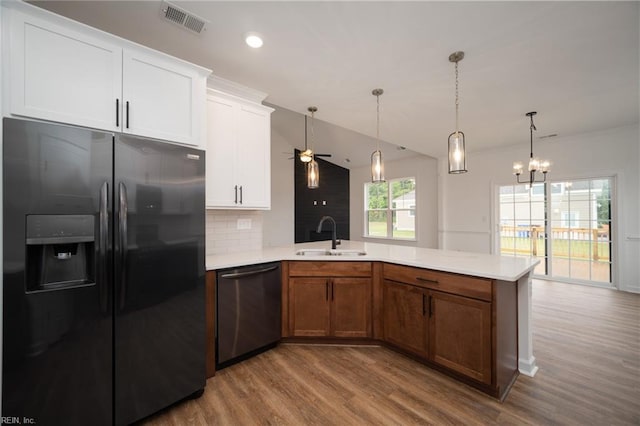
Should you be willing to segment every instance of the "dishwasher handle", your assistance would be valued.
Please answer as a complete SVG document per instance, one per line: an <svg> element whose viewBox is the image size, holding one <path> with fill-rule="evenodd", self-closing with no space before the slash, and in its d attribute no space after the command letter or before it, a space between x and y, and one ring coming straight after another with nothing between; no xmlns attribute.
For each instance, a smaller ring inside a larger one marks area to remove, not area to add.
<svg viewBox="0 0 640 426"><path fill-rule="evenodd" d="M248 271L246 272L228 273L220 275L220 278L231 279L246 277L260 274L276 270L280 265L276 265L274 266L268 267L256 270Z"/></svg>

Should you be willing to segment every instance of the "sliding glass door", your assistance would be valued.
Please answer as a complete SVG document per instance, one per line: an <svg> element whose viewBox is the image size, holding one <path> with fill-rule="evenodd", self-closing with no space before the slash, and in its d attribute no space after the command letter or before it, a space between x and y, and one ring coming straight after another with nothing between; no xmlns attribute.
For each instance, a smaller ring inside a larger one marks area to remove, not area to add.
<svg viewBox="0 0 640 426"><path fill-rule="evenodd" d="M606 177L542 183L531 185L513 185L499 187L499 216L500 232L498 240L499 252L504 255L540 257L541 262L535 269L534 274L561 280L601 285L612 284L612 238L611 234L612 224L611 210L613 191L613 178Z"/></svg>

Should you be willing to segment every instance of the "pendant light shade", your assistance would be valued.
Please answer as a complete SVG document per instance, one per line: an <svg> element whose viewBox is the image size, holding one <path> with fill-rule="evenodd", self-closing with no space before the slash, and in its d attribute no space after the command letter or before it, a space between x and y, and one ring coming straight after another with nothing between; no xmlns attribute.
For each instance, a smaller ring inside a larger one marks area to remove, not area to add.
<svg viewBox="0 0 640 426"><path fill-rule="evenodd" d="M377 150L372 153L371 158L371 168L372 182L384 182L384 167L381 150Z"/></svg>
<svg viewBox="0 0 640 426"><path fill-rule="evenodd" d="M466 154L464 133L460 131L458 126L459 122L458 117L459 100L458 91L458 62L464 58L464 52L460 51L452 53L449 57L449 61L455 63L455 100L456 122L456 130L448 136L448 170L449 174L458 174L467 172L466 163Z"/></svg>
<svg viewBox="0 0 640 426"><path fill-rule="evenodd" d="M379 96L384 93L383 89L375 89L371 92L377 99L377 112L376 139L377 143L376 147L376 151L373 152L371 156L371 167L372 183L385 182L384 171L384 166L381 152L379 146L379 123L380 119L379 102Z"/></svg>
<svg viewBox="0 0 640 426"><path fill-rule="evenodd" d="M319 170L318 163L313 159L307 163L307 187L310 189L317 189L319 186Z"/></svg>
<svg viewBox="0 0 640 426"><path fill-rule="evenodd" d="M448 142L448 155L449 173L452 174L463 173L467 172L466 166L464 132L454 132L449 135Z"/></svg>

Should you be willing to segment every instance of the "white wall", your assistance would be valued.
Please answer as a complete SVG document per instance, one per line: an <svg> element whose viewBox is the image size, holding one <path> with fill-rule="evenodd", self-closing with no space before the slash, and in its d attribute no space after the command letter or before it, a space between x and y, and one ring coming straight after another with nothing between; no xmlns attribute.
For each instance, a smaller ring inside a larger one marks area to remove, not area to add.
<svg viewBox="0 0 640 426"><path fill-rule="evenodd" d="M640 136L638 124L598 132L557 138L534 142L534 152L536 156L550 160L553 165L548 177L552 181L591 177L614 176L617 190L616 195L617 203L612 206L614 224L613 233L614 248L613 255L617 260L617 267L614 271L614 283L620 290L640 292L640 205ZM446 158L439 160L439 248L489 253L494 251L494 238L497 228L495 201L495 187L514 183L515 178L512 174L512 162L517 161L526 161L529 155L528 138L523 137L522 143L502 149L468 153L467 161L468 173L460 175L449 175L446 170L447 164Z"/></svg>
<svg viewBox="0 0 640 426"><path fill-rule="evenodd" d="M288 159L294 155L294 145L299 145L300 140L290 140L284 135L289 133L278 127L279 121L273 120L275 114L281 114L303 116L274 106L275 110L272 116L271 147L271 210L263 212L263 247L270 247L293 244L295 240L294 233L295 209L294 200L295 196L294 179L294 159ZM303 127L300 133L304 132Z"/></svg>
<svg viewBox="0 0 640 426"><path fill-rule="evenodd" d="M385 176L387 180L406 177L416 177L416 241L406 241L364 237L364 184L371 181L370 166L351 169L350 174L350 240L377 242L385 242L400 245L407 245L419 247L436 248L438 243L437 234L437 219L438 163L435 158L422 155L418 155L414 157L385 163Z"/></svg>

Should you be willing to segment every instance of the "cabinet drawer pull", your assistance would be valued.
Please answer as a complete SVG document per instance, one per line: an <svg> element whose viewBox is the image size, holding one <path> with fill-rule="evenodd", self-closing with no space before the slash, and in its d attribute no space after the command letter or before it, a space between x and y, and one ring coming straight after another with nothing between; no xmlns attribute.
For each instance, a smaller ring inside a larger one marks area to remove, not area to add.
<svg viewBox="0 0 640 426"><path fill-rule="evenodd" d="M435 285L439 284L437 280L434 280L421 277L416 277L416 280L423 282L430 283Z"/></svg>
<svg viewBox="0 0 640 426"><path fill-rule="evenodd" d="M243 189L242 185L239 186L240 194L240 204L244 203L243 202Z"/></svg>
<svg viewBox="0 0 640 426"><path fill-rule="evenodd" d="M119 127L119 100L117 97L116 102L116 127Z"/></svg>
<svg viewBox="0 0 640 426"><path fill-rule="evenodd" d="M334 282L335 281L331 280L331 299L333 302L334 298Z"/></svg>
<svg viewBox="0 0 640 426"><path fill-rule="evenodd" d="M129 101L126 101L126 128L129 128Z"/></svg>
<svg viewBox="0 0 640 426"><path fill-rule="evenodd" d="M326 281L325 282L325 298L328 302L329 298L329 284L328 280Z"/></svg>
<svg viewBox="0 0 640 426"><path fill-rule="evenodd" d="M234 187L235 192L235 196L234 203L237 204L238 202L238 187L236 184Z"/></svg>
<svg viewBox="0 0 640 426"><path fill-rule="evenodd" d="M422 315L425 316L426 312L425 300L425 296L426 295L422 294Z"/></svg>
<svg viewBox="0 0 640 426"><path fill-rule="evenodd" d="M429 295L429 301L428 299L429 309L429 318L431 318L433 313L432 304L432 297L433 296Z"/></svg>

